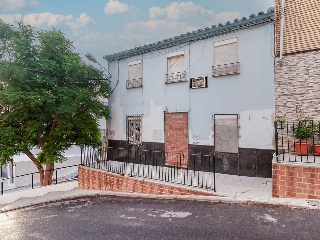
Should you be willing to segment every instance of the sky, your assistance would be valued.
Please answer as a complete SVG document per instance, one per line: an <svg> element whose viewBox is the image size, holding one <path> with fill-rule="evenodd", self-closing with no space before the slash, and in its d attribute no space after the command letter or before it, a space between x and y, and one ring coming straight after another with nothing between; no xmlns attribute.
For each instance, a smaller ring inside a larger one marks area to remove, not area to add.
<svg viewBox="0 0 320 240"><path fill-rule="evenodd" d="M234 20L236 18L247 17L252 13L256 14L261 11L267 11L269 7L273 7L274 0L194 0L190 1L154 0L0 0L0 19L11 24L14 24L19 21L33 26L37 29L50 29L54 27L61 30L74 44L76 52L80 53L82 57L88 52L95 56L99 63L106 66L106 62L103 58L103 56L132 48L189 32L216 24Z"/></svg>

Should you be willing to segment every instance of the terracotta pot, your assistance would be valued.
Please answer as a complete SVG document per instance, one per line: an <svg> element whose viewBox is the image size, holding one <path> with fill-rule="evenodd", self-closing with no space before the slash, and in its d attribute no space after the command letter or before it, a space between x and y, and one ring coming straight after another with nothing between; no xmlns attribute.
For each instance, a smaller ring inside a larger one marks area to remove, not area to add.
<svg viewBox="0 0 320 240"><path fill-rule="evenodd" d="M296 142L295 145L296 154L301 156L305 156L308 155L308 154L310 150L311 143L309 142Z"/></svg>
<svg viewBox="0 0 320 240"><path fill-rule="evenodd" d="M313 148L314 148L314 153L316 156L320 156L320 145L319 144L315 144Z"/></svg>

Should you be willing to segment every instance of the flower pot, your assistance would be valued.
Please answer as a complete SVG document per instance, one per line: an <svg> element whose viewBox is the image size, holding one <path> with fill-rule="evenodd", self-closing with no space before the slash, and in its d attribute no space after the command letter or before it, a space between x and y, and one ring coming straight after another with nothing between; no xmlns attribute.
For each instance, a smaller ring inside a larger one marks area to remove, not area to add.
<svg viewBox="0 0 320 240"><path fill-rule="evenodd" d="M310 150L311 143L309 142L296 142L295 145L296 154L301 156L305 156L308 155L308 154Z"/></svg>
<svg viewBox="0 0 320 240"><path fill-rule="evenodd" d="M313 149L314 147L314 155L319 156L320 156L320 144L314 144Z"/></svg>

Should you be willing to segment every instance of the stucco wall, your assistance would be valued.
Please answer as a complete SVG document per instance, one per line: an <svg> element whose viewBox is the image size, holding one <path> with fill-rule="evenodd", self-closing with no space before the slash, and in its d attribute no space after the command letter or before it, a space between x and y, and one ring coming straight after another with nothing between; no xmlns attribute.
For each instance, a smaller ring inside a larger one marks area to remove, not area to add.
<svg viewBox="0 0 320 240"><path fill-rule="evenodd" d="M109 63L109 70L112 74L111 85L116 87L109 100L112 118L109 122L110 129L114 131L114 140L125 140L126 134L126 115L143 114L142 121L142 141L164 143L164 138L160 137L164 131L164 112L188 112L189 118L189 143L197 145L214 145L213 120L214 114L236 114L240 115L239 138L239 147L245 147L267 149L273 149L273 141L272 128L274 105L274 87L273 24L268 24L261 27L243 30L215 37L141 55ZM238 57L240 64L240 74L220 77L212 77L212 68L214 60L213 43L231 38L238 38ZM167 69L167 54L184 50L185 60L185 69L187 73L187 82L169 84L165 84L165 76ZM126 82L128 75L128 63L138 59L142 60L143 88L126 89ZM189 78L208 76L208 87L199 89L189 89ZM262 136L257 137L257 133Z"/></svg>

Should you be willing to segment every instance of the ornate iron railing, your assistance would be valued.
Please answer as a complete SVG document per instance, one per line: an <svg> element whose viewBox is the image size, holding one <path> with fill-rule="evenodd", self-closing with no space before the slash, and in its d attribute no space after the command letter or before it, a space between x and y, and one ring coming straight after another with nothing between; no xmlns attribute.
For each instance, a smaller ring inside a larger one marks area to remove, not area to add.
<svg viewBox="0 0 320 240"><path fill-rule="evenodd" d="M182 71L184 72L178 72L165 74L165 83L169 84L170 83L185 82L186 80L186 71Z"/></svg>
<svg viewBox="0 0 320 240"><path fill-rule="evenodd" d="M133 79L127 80L127 86L126 84L127 89L134 88L138 88L143 87L143 83L142 78L137 78L139 79Z"/></svg>
<svg viewBox="0 0 320 240"><path fill-rule="evenodd" d="M240 74L240 63L238 62L234 63L230 63L228 64L218 65L212 66L212 77L224 76L231 75Z"/></svg>

